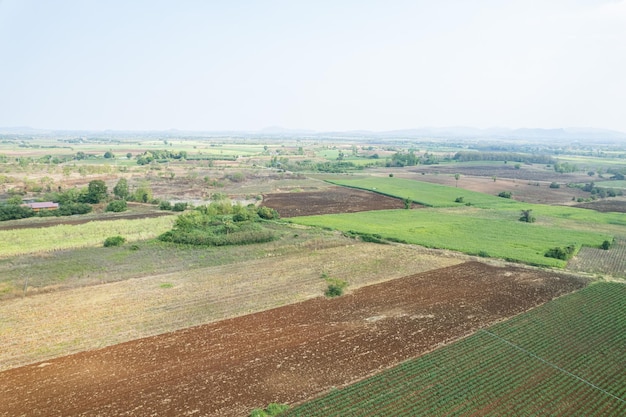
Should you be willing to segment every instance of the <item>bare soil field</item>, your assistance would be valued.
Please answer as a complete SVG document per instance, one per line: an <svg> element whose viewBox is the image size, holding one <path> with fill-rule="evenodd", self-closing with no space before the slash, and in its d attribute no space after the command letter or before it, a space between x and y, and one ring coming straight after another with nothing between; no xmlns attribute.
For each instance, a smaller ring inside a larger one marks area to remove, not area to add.
<svg viewBox="0 0 626 417"><path fill-rule="evenodd" d="M617 199L613 199L599 200L591 202L574 205L577 207L589 209L601 212L613 212L626 213L626 199L622 198Z"/></svg>
<svg viewBox="0 0 626 417"><path fill-rule="evenodd" d="M164 259L157 259L148 249L132 252L148 259L142 270L153 264L154 272L150 273L128 270L124 266L102 263L102 272L91 272L92 277L76 280L68 278L55 285L47 285L38 291L30 288L26 296L14 297L0 301L0 371L85 350L93 349L264 310L316 297L323 294L326 284L321 277L322 273L349 282L348 291L379 282L464 262L467 257L449 252L432 250L405 245L384 245L360 242L347 238L323 236L293 243L291 248L277 243L261 250L250 245L244 249L250 254L229 260L237 253L190 252L191 256L214 258L227 257L224 262L201 264L214 261L194 260L186 254L163 255ZM171 266L159 262L174 262Z"/></svg>
<svg viewBox="0 0 626 417"><path fill-rule="evenodd" d="M253 407L263 407L270 402L297 403L329 390L355 381L468 334L480 327L519 313L585 285L582 279L555 272L517 267L498 267L476 262L469 262L361 288L336 299L315 298L304 302L162 335L137 340L98 350L84 352L0 373L0 416L67 416L156 415L247 416Z"/></svg>
<svg viewBox="0 0 626 417"><path fill-rule="evenodd" d="M393 209L402 209L406 206L402 200L367 191L333 186L321 191L308 191L285 193L275 193L263 195L263 205L277 210L281 217L286 218L300 216L358 212L363 211Z"/></svg>

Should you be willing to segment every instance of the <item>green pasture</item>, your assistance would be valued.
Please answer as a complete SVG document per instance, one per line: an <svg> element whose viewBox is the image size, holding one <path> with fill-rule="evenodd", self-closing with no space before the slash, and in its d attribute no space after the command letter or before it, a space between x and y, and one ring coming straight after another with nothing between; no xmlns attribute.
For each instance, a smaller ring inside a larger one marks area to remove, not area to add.
<svg viewBox="0 0 626 417"><path fill-rule="evenodd" d="M408 198L417 203L436 208L466 207L513 212L510 216L519 215L521 210L533 210L533 214L539 223L546 223L550 225L575 229L587 230L599 227L603 229L613 228L614 233L626 235L626 216L622 213L602 213L591 210L573 207L561 206L552 206L519 202L514 200L453 187L400 178L389 178L363 177L352 179L335 179L326 181L339 185L368 190L398 198L404 199ZM493 216L494 214L473 212L478 216ZM463 197L464 203L455 203L456 197Z"/></svg>
<svg viewBox="0 0 626 417"><path fill-rule="evenodd" d="M453 250L471 254L505 259L535 265L557 267L565 267L566 261L544 257L546 250L556 247L576 246L577 250L582 246L599 247L604 240L612 239L611 234L588 231L580 231L541 224L519 222L518 215L504 216L481 216L481 210L467 210L419 209L417 210L390 210L316 216L310 216L291 218L292 222L305 225L323 227L347 232L351 231L361 234L379 235L384 238L428 247Z"/></svg>
<svg viewBox="0 0 626 417"><path fill-rule="evenodd" d="M349 386L333 390L324 396L286 411L285 416L447 416L484 415L495 416L621 416L626 415L626 317L623 310L626 303L626 285L613 283L599 283L567 296L560 298L507 321L479 331L471 336Z"/></svg>
<svg viewBox="0 0 626 417"><path fill-rule="evenodd" d="M464 197L464 202L480 208L517 209L523 204L513 200L458 188L406 179L386 177L365 177L353 179L341 179L329 181L334 184L339 185L373 191L381 194L404 199L408 198L417 203L432 207L456 207L460 204L455 202L456 197Z"/></svg>

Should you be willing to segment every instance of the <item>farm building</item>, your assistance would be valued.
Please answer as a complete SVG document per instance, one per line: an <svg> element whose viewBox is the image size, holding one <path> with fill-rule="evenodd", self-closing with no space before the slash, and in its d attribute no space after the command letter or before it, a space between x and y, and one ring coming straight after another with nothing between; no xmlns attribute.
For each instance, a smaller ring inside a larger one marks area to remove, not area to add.
<svg viewBox="0 0 626 417"><path fill-rule="evenodd" d="M37 211L48 210L55 210L59 208L59 204L58 203L50 202L28 202L30 203L25 203L21 205L32 209L37 212Z"/></svg>

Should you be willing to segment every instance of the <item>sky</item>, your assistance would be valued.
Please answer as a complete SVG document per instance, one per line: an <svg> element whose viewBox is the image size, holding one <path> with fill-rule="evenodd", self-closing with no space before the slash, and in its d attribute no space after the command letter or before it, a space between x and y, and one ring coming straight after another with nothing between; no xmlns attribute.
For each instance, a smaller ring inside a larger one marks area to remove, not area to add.
<svg viewBox="0 0 626 417"><path fill-rule="evenodd" d="M466 126L470 127L539 128L589 127L626 131L626 0L441 0L227 1L205 0L0 0L0 127L26 126L43 129L99 130L228 130L253 131L271 126L322 131L363 130L381 131L426 127Z"/></svg>

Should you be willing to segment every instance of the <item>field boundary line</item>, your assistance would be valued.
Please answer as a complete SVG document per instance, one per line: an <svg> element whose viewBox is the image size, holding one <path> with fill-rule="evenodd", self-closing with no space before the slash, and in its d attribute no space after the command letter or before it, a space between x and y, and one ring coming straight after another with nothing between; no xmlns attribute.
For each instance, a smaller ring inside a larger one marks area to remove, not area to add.
<svg viewBox="0 0 626 417"><path fill-rule="evenodd" d="M568 371L549 361L544 359L533 353L485 329L481 329L481 331L509 345L518 350L523 352L555 369L564 373L572 377L609 396L614 398L623 403L626 404L626 400L623 399L599 387L591 382L584 379Z"/></svg>

